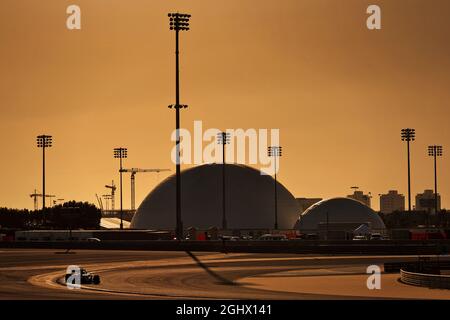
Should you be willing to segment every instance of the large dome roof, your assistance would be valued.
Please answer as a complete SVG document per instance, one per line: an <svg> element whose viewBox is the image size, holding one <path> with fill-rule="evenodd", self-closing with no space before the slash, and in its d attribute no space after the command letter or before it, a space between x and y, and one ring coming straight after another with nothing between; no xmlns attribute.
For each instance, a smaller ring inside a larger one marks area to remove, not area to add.
<svg viewBox="0 0 450 320"><path fill-rule="evenodd" d="M356 200L349 198L333 198L318 202L310 207L304 212L301 214L294 228L303 231L311 231L319 229L319 223L327 223L327 214L328 216L328 223L370 223L371 229L380 230L385 229L384 223L377 213L364 204Z"/></svg>
<svg viewBox="0 0 450 320"><path fill-rule="evenodd" d="M229 229L269 229L274 227L274 179L267 175L262 175L260 171L244 165L226 164L226 216ZM209 228L215 226L221 229L222 221L222 164L206 164L181 171L181 177L182 199L181 199L183 227ZM172 175L162 182L152 191L146 197L138 209L131 223L131 228L142 229L174 229L175 223L175 197L176 177ZM291 229L298 217L299 207L295 198L283 185L277 182L278 206L278 224L280 229Z"/></svg>

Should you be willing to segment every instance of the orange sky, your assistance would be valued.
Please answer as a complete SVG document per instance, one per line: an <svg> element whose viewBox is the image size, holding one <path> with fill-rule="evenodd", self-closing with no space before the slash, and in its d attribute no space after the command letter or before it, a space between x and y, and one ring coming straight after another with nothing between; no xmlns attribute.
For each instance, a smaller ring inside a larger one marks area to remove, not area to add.
<svg viewBox="0 0 450 320"><path fill-rule="evenodd" d="M426 149L429 144L442 144L445 156L440 160L440 186L444 207L450 207L450 192L447 147L450 140L449 122L450 80L450 25L448 18L450 3L446 0L421 1L409 0L386 1L339 0L182 0L123 1L113 0L1 0L0 5L0 106L1 110L0 133L2 145L0 191L0 206L33 208L29 194L35 189L41 190L41 154L35 144L35 136L44 133L54 135L54 146L48 153L47 191L62 198L95 202L95 195L108 193L103 186L113 179L118 183L117 162L111 154L115 146L127 146L130 154L124 166L174 168L170 160L171 143L170 136L174 126L174 113L166 107L174 101L174 34L168 28L167 12L179 10L192 13L191 30L181 35L181 102L190 106L182 115L182 126L191 129L194 120L202 120L204 128L279 128L283 155L279 180L297 197L329 197L347 195L355 185L375 195L395 188L406 195L406 146L400 141L400 129L404 127L416 128L417 140L412 146L412 195L433 187L433 166ZM365 27L366 9L369 4L379 4L382 10L382 31L370 31ZM70 4L80 5L82 12L82 31L66 30L66 7ZM159 179L154 173L137 175L137 198L138 204ZM129 175L124 180L124 206L129 207ZM378 210L377 196L373 207Z"/></svg>

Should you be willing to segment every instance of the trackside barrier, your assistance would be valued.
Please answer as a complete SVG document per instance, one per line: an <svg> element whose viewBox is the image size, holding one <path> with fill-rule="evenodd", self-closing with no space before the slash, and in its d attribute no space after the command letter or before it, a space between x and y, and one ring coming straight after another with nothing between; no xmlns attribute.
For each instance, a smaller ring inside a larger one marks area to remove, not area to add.
<svg viewBox="0 0 450 320"><path fill-rule="evenodd" d="M399 273L401 269L406 270L414 270L414 268L416 268L421 264L417 261L408 261L406 262L390 262L384 263L384 272L387 273ZM434 268L442 270L450 270L450 261L444 260L442 261L429 261L423 262L421 263L430 268Z"/></svg>
<svg viewBox="0 0 450 320"><path fill-rule="evenodd" d="M411 272L400 269L401 278L401 282L411 285L416 286L432 288L450 289L450 276L446 275L438 275L418 273Z"/></svg>
<svg viewBox="0 0 450 320"><path fill-rule="evenodd" d="M407 242L387 241L368 242L356 241L339 242L311 241L219 241L212 240L208 241L139 240L105 240L100 242L74 241L30 241L0 242L0 247L5 248L28 248L77 249L116 250L143 250L166 251L199 251L249 253L286 253L309 254L349 254L362 255L366 254L377 255L432 255L445 253L450 245L449 240L441 241L411 241Z"/></svg>

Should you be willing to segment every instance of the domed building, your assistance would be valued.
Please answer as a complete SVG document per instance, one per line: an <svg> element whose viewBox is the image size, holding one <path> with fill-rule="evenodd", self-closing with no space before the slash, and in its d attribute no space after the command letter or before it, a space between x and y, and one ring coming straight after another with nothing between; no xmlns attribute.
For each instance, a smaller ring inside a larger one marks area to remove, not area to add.
<svg viewBox="0 0 450 320"><path fill-rule="evenodd" d="M337 231L351 233L360 226L364 224L373 231L382 232L386 229L384 223L375 211L361 202L350 198L333 198L320 201L310 207L304 212L300 216L297 221L294 228L303 233L322 233L326 231L336 232Z"/></svg>
<svg viewBox="0 0 450 320"><path fill-rule="evenodd" d="M271 176L263 175L260 171L248 166L235 164L226 164L226 216L228 229L272 229L274 225L274 180ZM183 228L193 227L203 229L213 227L222 228L222 164L206 164L181 171L181 209ZM131 223L131 228L140 229L164 229L173 230L175 225L176 176L172 175L159 184L156 188L147 195L135 214ZM277 182L278 205L278 223L279 229L291 229L298 217L299 207L295 198L283 185Z"/></svg>

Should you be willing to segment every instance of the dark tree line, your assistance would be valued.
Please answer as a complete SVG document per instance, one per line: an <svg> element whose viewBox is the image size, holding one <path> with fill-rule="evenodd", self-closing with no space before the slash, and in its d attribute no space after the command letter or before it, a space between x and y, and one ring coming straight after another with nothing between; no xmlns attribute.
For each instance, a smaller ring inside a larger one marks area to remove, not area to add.
<svg viewBox="0 0 450 320"><path fill-rule="evenodd" d="M20 209L0 208L0 228L19 229L99 229L101 216L101 211L93 203L70 201L63 204L41 210L32 211L25 209ZM426 212L395 212L388 214L379 214L388 229L409 228L414 228L420 225L427 226L434 226L446 228L450 228L450 213L444 210L437 214L430 214Z"/></svg>
<svg viewBox="0 0 450 320"><path fill-rule="evenodd" d="M70 229L98 229L100 225L101 211L94 205L87 202L82 202L70 201L61 205L57 205L43 210L32 211L25 209L18 209L0 208L0 227L14 229Z"/></svg>

